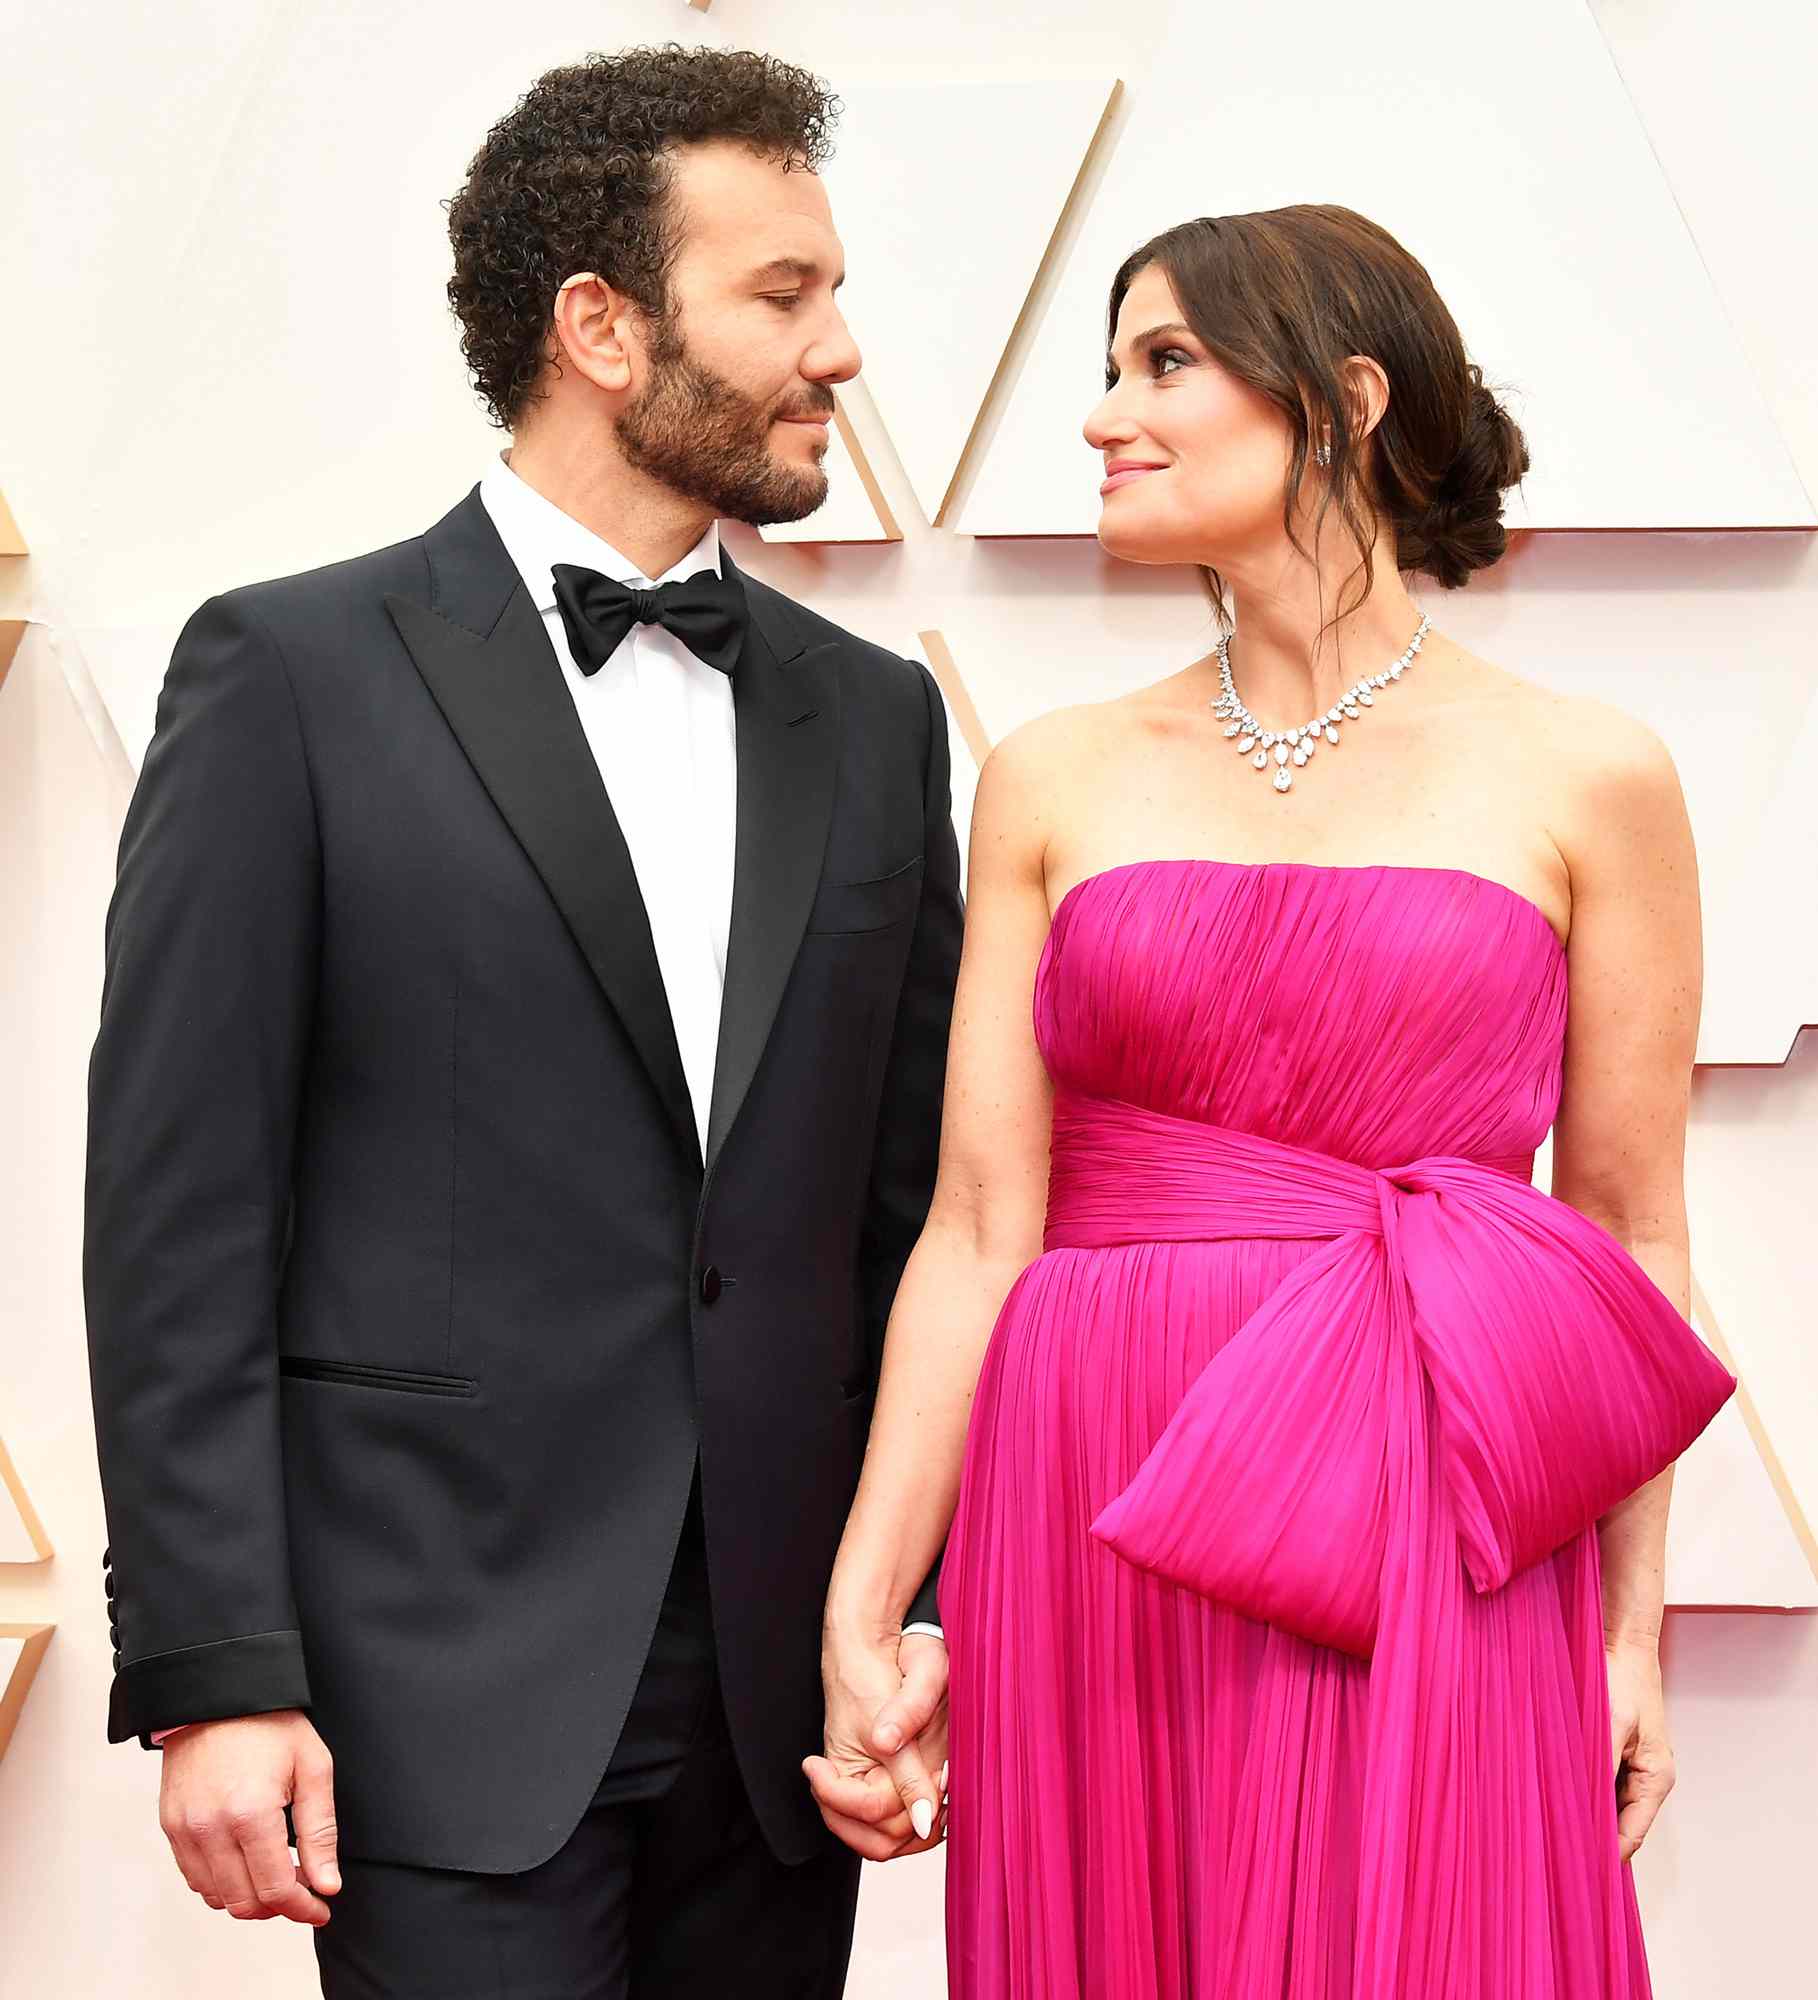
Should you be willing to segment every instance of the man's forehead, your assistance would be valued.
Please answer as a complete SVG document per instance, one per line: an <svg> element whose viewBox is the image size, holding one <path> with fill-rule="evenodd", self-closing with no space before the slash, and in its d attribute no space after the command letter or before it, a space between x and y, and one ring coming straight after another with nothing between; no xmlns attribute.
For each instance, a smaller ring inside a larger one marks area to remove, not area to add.
<svg viewBox="0 0 1818 2000"><path fill-rule="evenodd" d="M802 255L824 253L824 238L831 235L831 213L823 183L812 170L762 155L743 145L713 142L680 148L672 187L692 233L723 236L744 235L767 226L790 230ZM791 246L765 242L759 249L760 259ZM816 231L806 242L801 238L804 227Z"/></svg>

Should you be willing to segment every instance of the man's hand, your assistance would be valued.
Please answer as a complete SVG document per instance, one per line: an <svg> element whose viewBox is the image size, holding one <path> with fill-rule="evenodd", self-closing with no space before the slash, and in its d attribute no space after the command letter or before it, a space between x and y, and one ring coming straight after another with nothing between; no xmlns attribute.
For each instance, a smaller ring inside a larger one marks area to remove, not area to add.
<svg viewBox="0 0 1818 2000"><path fill-rule="evenodd" d="M887 1633L866 1641L828 1635L823 1647L823 1676L827 1699L824 1756L806 1758L803 1765L825 1825L864 1857L879 1861L928 1850L944 1836L947 1733L945 1643L922 1633L904 1639Z"/></svg>
<svg viewBox="0 0 1818 2000"><path fill-rule="evenodd" d="M331 1755L302 1710L293 1709L185 1726L164 1745L159 1819L186 1882L208 1905L245 1921L281 1916L317 1927L330 1921L325 1898L339 1891ZM291 1805L299 1862L292 1862L283 1815Z"/></svg>
<svg viewBox="0 0 1818 2000"><path fill-rule="evenodd" d="M902 1679L898 1691L875 1717L869 1738L879 1756L893 1757L905 1744L923 1738L932 1724L938 1724L939 1755L945 1759L947 1736L948 1653L944 1641L918 1632L900 1640L896 1659ZM926 1761L932 1762L933 1746L931 1741L922 1743Z"/></svg>

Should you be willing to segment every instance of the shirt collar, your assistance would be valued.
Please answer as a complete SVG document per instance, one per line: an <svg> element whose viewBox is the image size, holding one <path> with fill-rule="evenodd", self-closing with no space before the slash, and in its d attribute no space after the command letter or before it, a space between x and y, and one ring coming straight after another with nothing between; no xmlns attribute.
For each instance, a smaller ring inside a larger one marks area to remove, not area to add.
<svg viewBox="0 0 1818 2000"><path fill-rule="evenodd" d="M539 612L555 608L552 565L563 562L591 569L625 583L644 588L694 574L704 567L722 574L717 520L712 522L695 546L658 578L645 577L633 561L531 487L497 454L481 475L480 498Z"/></svg>

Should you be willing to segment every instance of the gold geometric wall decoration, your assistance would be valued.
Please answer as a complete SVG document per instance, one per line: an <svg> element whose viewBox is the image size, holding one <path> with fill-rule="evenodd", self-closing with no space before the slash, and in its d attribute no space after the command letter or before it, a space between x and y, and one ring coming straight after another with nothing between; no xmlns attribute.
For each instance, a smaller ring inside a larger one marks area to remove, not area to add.
<svg viewBox="0 0 1818 2000"><path fill-rule="evenodd" d="M95 681L72 630L42 600L41 581L35 574L28 547L4 495L0 491L0 688L4 687L28 625L37 624L48 658L54 663L103 760L128 795L135 780L135 766L120 737L113 714Z"/></svg>
<svg viewBox="0 0 1818 2000"><path fill-rule="evenodd" d="M1697 1051L1701 1066L1786 1068L1804 1030L1818 1026L1818 930L1810 920L1811 898L1791 921L1780 920L1788 887L1818 879L1818 695L1816 691L1788 743L1778 770L1764 772L1764 796L1751 849L1715 895L1706 898L1705 929L1706 998Z"/></svg>
<svg viewBox="0 0 1818 2000"><path fill-rule="evenodd" d="M0 1758L4 1755L54 1627L48 1624L0 1624ZM9 1566L47 1562L53 1557L54 1549L7 1450L0 1439L0 1563ZM26 626L26 579L28 548L4 495L0 492L0 686L4 685Z"/></svg>
<svg viewBox="0 0 1818 2000"><path fill-rule="evenodd" d="M0 1564L27 1564L51 1560L54 1550L4 1444L0 1438Z"/></svg>
<svg viewBox="0 0 1818 2000"><path fill-rule="evenodd" d="M764 542L788 544L872 544L902 541L902 532L841 399L836 392L829 446L822 463L829 484L826 498L813 514L799 521L763 525L759 531Z"/></svg>
<svg viewBox="0 0 1818 2000"><path fill-rule="evenodd" d="M1004 381L1007 362L1029 326L1060 243L1083 208L1082 191L1106 143L1123 84L1108 73L1087 79L1044 77L929 83L844 84L838 142L824 172L827 193L848 248L851 289L844 309L864 359L861 381L926 521L943 526L950 502ZM929 147L929 134L949 130L967 134L965 148ZM964 217L964 249L955 244L954 221Z"/></svg>
<svg viewBox="0 0 1818 2000"><path fill-rule="evenodd" d="M1690 1280L1695 1319L1707 1344L1730 1371L1737 1376L1736 1404L1746 1430L1815 1579L1818 1579L1818 1534L1802 1506L1747 1384L1738 1371L1732 1352L1695 1273Z"/></svg>
<svg viewBox="0 0 1818 2000"><path fill-rule="evenodd" d="M25 628L25 559L29 552L4 496L0 491L0 684L4 683Z"/></svg>
<svg viewBox="0 0 1818 2000"><path fill-rule="evenodd" d="M1491 57L1469 10L1449 0L1397 0L1393 63L1309 61L1309 52L1343 39L1352 11L1339 0L1302 0L1294 8L1213 8L1194 0L1146 11L1152 57L1019 364L1015 382L950 524L970 536L1095 536L1099 483L1080 426L1103 392L1106 300L1112 272L1151 233L1200 213L1235 214L1300 202L1340 201L1391 230L1429 269L1488 374L1506 389L1533 451L1533 471L1508 495L1511 526L1550 529L1815 529L1818 515L1609 54L1594 7L1581 0L1529 0ZM1611 446L1606 384L1625 380L1623 440ZM1436 161L1482 157L1497 164L1481 177L1434 171ZM1722 408L1722 423L1688 421L1686 411ZM1553 112L1543 131L1528 112L1540 100Z"/></svg>
<svg viewBox="0 0 1818 2000"><path fill-rule="evenodd" d="M834 416L835 428L852 460L854 468L863 484L868 501L889 540L901 541L902 532L860 441L843 406L836 397Z"/></svg>
<svg viewBox="0 0 1818 2000"><path fill-rule="evenodd" d="M951 815L958 843L962 898L969 888L970 830L979 773L990 748L990 739L971 696L960 675L944 635L938 630L925 629L916 633L912 641L899 647L906 657L919 658L933 674L946 711L949 756Z"/></svg>
<svg viewBox="0 0 1818 2000"><path fill-rule="evenodd" d="M54 1625L0 1624L0 1758L4 1756L25 1701L54 1629Z"/></svg>
<svg viewBox="0 0 1818 2000"><path fill-rule="evenodd" d="M976 767L981 768L990 751L990 743L970 693L965 685L944 635L937 630L924 630L917 635L931 670L952 711Z"/></svg>

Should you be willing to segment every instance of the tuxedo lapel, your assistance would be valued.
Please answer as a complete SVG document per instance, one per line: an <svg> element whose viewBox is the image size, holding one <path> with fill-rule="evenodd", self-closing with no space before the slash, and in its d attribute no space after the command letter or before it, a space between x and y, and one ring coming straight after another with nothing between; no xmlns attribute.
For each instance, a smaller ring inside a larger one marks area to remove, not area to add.
<svg viewBox="0 0 1818 2000"><path fill-rule="evenodd" d="M688 1157L699 1159L699 1137L668 1002L631 856L540 615L487 515L476 488L424 537L431 573L430 604L388 594L386 606L419 672L483 785L534 866L637 1049Z"/></svg>
<svg viewBox="0 0 1818 2000"><path fill-rule="evenodd" d="M742 577L752 612L744 648L733 677L737 770L734 889L706 1156L709 1173L746 1099L795 961L819 880L833 804L840 722L836 643L805 646L786 599ZM741 575L723 547L722 560L729 574Z"/></svg>

